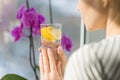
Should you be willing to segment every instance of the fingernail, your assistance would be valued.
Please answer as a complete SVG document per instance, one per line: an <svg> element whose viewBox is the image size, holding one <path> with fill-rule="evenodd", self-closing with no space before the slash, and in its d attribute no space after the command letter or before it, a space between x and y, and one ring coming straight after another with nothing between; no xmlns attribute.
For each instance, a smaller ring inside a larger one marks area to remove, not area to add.
<svg viewBox="0 0 120 80"><path fill-rule="evenodd" d="M47 50L50 55L50 53L51 51L49 47Z"/></svg>
<svg viewBox="0 0 120 80"><path fill-rule="evenodd" d="M50 48L48 48L47 51L50 52Z"/></svg>
<svg viewBox="0 0 120 80"><path fill-rule="evenodd" d="M40 56L42 56L42 53L40 53Z"/></svg>
<svg viewBox="0 0 120 80"><path fill-rule="evenodd" d="M37 48L39 49L37 50L41 52L41 48Z"/></svg>
<svg viewBox="0 0 120 80"><path fill-rule="evenodd" d="M59 47L60 51L62 51L62 47L60 45Z"/></svg>
<svg viewBox="0 0 120 80"><path fill-rule="evenodd" d="M44 49L43 48L41 52L44 53Z"/></svg>

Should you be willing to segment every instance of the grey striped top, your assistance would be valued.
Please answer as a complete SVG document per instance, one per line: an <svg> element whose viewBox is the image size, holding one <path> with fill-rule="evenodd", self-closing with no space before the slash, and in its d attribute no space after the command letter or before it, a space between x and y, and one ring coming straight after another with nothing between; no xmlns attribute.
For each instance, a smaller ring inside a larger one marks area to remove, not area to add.
<svg viewBox="0 0 120 80"><path fill-rule="evenodd" d="M114 37L110 37L112 38L105 39L97 43L88 44L80 48L72 54L70 58L69 59L66 69L64 77L64 80L120 80L120 36L116 36Z"/></svg>

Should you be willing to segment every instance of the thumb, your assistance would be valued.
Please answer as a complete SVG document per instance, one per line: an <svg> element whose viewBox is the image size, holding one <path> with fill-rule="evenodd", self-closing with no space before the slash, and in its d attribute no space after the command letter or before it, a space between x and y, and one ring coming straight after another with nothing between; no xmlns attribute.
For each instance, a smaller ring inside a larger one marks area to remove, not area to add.
<svg viewBox="0 0 120 80"><path fill-rule="evenodd" d="M62 47L60 45L57 49L58 56L61 61L62 69L62 74L64 75L65 68L67 61L66 55L65 55Z"/></svg>
<svg viewBox="0 0 120 80"><path fill-rule="evenodd" d="M57 50L58 56L61 58L65 57L65 55L62 47L60 45Z"/></svg>
<svg viewBox="0 0 120 80"><path fill-rule="evenodd" d="M65 63L67 60L67 59L66 55L65 55L62 47L60 45L57 50L57 52L59 59L63 62L61 63Z"/></svg>

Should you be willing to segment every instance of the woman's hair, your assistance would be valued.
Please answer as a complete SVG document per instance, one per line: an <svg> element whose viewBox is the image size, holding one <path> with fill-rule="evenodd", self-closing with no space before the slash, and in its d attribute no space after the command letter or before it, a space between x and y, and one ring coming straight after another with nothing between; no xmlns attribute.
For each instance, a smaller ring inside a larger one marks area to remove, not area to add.
<svg viewBox="0 0 120 80"><path fill-rule="evenodd" d="M120 0L107 0L110 1L109 4L109 11L111 20L118 24L119 26L120 24Z"/></svg>

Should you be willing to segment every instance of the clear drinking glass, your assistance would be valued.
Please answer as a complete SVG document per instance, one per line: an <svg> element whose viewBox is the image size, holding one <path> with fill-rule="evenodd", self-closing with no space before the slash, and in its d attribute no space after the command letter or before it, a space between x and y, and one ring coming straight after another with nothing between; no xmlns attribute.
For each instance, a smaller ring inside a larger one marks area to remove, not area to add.
<svg viewBox="0 0 120 80"><path fill-rule="evenodd" d="M53 42L60 44L61 44L62 30L62 25L58 23L54 23L56 24L41 24L41 42L43 40L47 40L52 42L55 43ZM59 59L59 58L57 54L56 55L57 51L56 53L57 50L54 49L54 56L57 64ZM41 47L47 48L46 47L48 46L41 45Z"/></svg>
<svg viewBox="0 0 120 80"><path fill-rule="evenodd" d="M56 24L41 24L41 40L47 40L52 42L56 42L60 44L61 43L62 31L62 25L58 23L54 23Z"/></svg>

